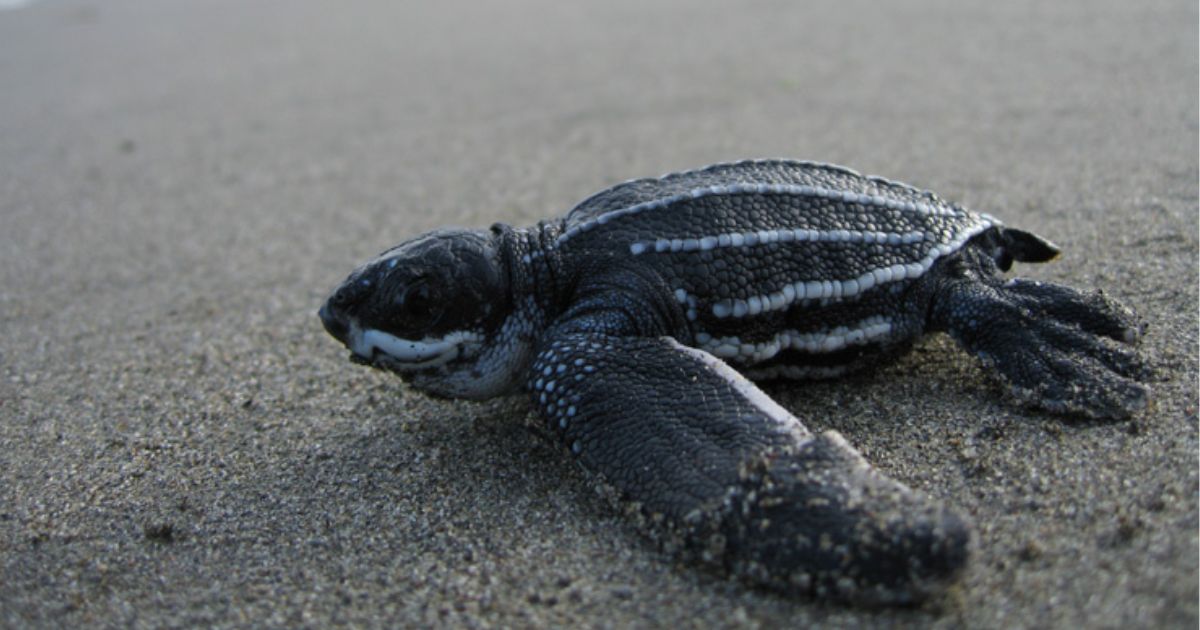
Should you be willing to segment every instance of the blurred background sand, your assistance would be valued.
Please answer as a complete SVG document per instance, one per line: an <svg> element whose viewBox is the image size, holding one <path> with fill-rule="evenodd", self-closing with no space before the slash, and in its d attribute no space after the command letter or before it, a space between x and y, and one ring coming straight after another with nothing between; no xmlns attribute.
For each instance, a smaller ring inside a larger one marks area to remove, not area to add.
<svg viewBox="0 0 1200 630"><path fill-rule="evenodd" d="M1185 1L845 2L503 2L47 0L0 12L0 619L5 626L408 626L430 623L476 626L1168 626L1197 626L1197 6ZM1144 350L1163 375L1154 410L1126 424L1067 421L1007 406L980 367L943 338L930 339L898 365L832 383L772 386L768 390L814 429L837 429L887 473L955 505L975 518L980 548L961 587L921 610L860 610L768 595L672 562L609 508L564 454L527 430L520 398L480 404L433 401L405 390L397 380L350 365L314 316L327 291L358 263L408 236L443 224L533 223L618 180L760 155L833 161L926 187L1060 243L1063 259L1019 273L1104 290L1138 307L1151 326Z"/></svg>

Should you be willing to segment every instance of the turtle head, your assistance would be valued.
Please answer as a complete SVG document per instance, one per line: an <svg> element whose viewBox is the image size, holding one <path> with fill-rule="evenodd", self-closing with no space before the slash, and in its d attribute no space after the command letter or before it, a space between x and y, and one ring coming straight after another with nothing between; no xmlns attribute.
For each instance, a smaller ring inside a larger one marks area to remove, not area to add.
<svg viewBox="0 0 1200 630"><path fill-rule="evenodd" d="M507 271L496 236L487 232L453 229L432 232L396 246L354 271L333 293L318 312L325 329L351 351L351 361L398 373L407 383L430 393L449 397L484 398L503 392L514 382L521 363L510 355L521 350L516 335L506 333L505 323L514 312Z"/></svg>

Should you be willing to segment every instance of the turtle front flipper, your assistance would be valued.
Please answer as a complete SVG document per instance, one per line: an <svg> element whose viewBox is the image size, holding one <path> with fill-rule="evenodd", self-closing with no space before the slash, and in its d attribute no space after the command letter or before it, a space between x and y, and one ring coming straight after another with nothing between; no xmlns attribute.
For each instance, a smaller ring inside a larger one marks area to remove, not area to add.
<svg viewBox="0 0 1200 630"><path fill-rule="evenodd" d="M907 603L921 599L958 575L969 555L970 531L963 519L939 503L877 472L834 431L815 437L798 420L726 364L706 352L686 347L669 337L619 336L586 331L609 327L577 323L551 331L537 355L527 386L541 415L583 465L616 489L622 499L636 505L655 533L679 544L687 555L723 567L743 577L788 592L802 592L862 602Z"/></svg>
<svg viewBox="0 0 1200 630"><path fill-rule="evenodd" d="M958 256L947 261L934 296L930 322L932 329L946 331L997 374L1021 403L1054 412L1106 419L1124 419L1148 406L1151 391L1143 383L1152 373L1131 345L1141 337L1145 327L1131 310L1101 293L1084 293L1066 286L1023 279L1006 280L1000 276L990 257L975 249L966 249Z"/></svg>

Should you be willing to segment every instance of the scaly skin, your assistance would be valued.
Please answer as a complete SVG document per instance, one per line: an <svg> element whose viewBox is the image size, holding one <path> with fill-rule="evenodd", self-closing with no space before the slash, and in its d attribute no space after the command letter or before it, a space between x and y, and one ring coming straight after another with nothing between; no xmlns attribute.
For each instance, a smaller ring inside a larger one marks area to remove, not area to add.
<svg viewBox="0 0 1200 630"><path fill-rule="evenodd" d="M954 511L878 473L835 432L815 436L746 378L826 378L894 356L926 332L945 331L985 362L1022 403L1059 413L1123 419L1148 404L1142 362L1128 347L1142 332L1132 312L1103 295L1001 276L1015 261L1042 262L1059 253L1049 242L911 187L824 164L756 160L621 184L587 199L565 217L524 230L497 225L490 231L443 230L406 242L353 272L320 311L327 330L351 349L354 360L396 372L414 387L444 397L487 398L523 386L548 426L574 456L632 505L657 536L688 555L778 590L874 603L915 603L956 578L967 562L971 543L970 525Z"/></svg>

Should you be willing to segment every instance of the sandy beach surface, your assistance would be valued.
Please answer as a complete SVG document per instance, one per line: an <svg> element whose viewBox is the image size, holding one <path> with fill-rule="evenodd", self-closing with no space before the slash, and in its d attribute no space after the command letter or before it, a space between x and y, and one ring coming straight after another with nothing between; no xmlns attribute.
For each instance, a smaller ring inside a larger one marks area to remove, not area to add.
<svg viewBox="0 0 1200 630"><path fill-rule="evenodd" d="M815 2L501 2L43 0L0 11L0 623L9 627L413 627L427 624L472 627L1196 627L1198 591L1197 342L1197 6L1182 0ZM1054 264L1019 266L1022 275L1103 290L1137 308L1150 326L1142 351L1159 372L1153 409L1126 423L1067 420L1010 406L982 368L944 337L931 337L897 365L828 383L771 385L767 391L815 430L837 429L884 472L960 508L977 526L977 552L960 585L924 608L867 610L775 596L675 562L608 505L564 452L529 430L522 398L473 403L437 401L406 390L398 380L351 364L314 315L325 294L354 266L402 239L441 225L532 224L617 181L741 158L781 156L836 162L925 187L1057 242L1066 253Z"/></svg>

